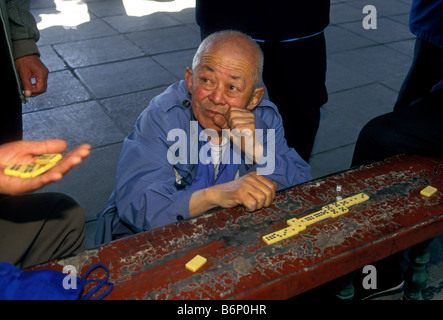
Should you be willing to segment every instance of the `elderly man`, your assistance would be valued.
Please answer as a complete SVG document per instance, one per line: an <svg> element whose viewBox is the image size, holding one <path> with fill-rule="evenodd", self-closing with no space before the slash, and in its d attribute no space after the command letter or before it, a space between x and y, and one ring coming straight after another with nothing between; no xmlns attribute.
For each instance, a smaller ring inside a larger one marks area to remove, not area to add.
<svg viewBox="0 0 443 320"><path fill-rule="evenodd" d="M229 208L240 205L250 212L270 205L274 199L276 191L311 179L309 165L292 149L287 146L282 125L282 120L275 105L263 99L264 88L259 87L263 60L261 50L252 39L241 33L233 31L221 31L210 36L201 43L194 58L192 69L186 68L185 80L172 85L163 93L153 99L137 121L135 130L126 138L118 164L114 191L99 218L96 240L98 244L128 235L158 227L200 215L216 207Z"/></svg>

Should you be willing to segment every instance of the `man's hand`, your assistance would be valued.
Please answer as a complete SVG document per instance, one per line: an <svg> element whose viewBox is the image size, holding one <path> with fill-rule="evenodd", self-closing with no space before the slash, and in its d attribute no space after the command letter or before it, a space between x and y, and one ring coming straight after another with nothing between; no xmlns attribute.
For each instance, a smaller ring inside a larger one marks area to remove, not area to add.
<svg viewBox="0 0 443 320"><path fill-rule="evenodd" d="M45 65L41 61L37 55L28 55L16 59L15 62L17 70L20 76L25 97L34 97L42 93L46 92L47 86L47 81L49 72ZM35 83L32 82L32 79L35 79Z"/></svg>
<svg viewBox="0 0 443 320"><path fill-rule="evenodd" d="M231 208L240 205L245 207L247 211L251 212L262 208L270 206L276 195L277 183L271 181L265 177L254 172L252 172L235 180L222 184L212 186L208 188L196 191L191 197L190 204L190 215L195 216L216 207Z"/></svg>
<svg viewBox="0 0 443 320"><path fill-rule="evenodd" d="M226 116L216 115L213 119L214 123L222 129L230 129L231 135L231 140L235 143L241 143L241 149L254 163L258 162L263 154L263 146L256 143L255 138L256 137L255 118L254 114L249 109L235 107L231 107L225 115Z"/></svg>
<svg viewBox="0 0 443 320"><path fill-rule="evenodd" d="M57 165L42 175L32 178L25 179L4 174L4 170L10 163L23 164L31 164L41 155L47 153L63 153L68 146L64 140L54 139L55 140L33 141L18 141L0 145L0 193L16 195L34 191L40 189L46 185L59 180L69 171L74 167L81 163L83 159L89 155L91 146L87 144L81 145L65 155L57 164Z"/></svg>

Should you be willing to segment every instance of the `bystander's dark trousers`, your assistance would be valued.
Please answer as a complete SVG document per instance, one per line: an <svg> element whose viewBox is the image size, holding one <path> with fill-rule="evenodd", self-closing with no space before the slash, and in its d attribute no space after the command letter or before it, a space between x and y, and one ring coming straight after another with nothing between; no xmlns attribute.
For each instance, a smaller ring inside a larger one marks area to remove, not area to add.
<svg viewBox="0 0 443 320"><path fill-rule="evenodd" d="M398 98L394 107L394 111L377 117L366 124L361 131L356 144L351 166L366 165L395 155L404 154L437 157L443 157L443 49L425 41L417 39L415 47L414 58L410 69L400 90ZM377 269L377 273L382 277L382 282L396 284L402 279L400 264L403 257L402 251L374 264ZM361 288L361 281L355 281L356 289L364 295L368 293ZM347 275L348 280L355 274ZM342 281L342 285L347 283Z"/></svg>
<svg viewBox="0 0 443 320"><path fill-rule="evenodd" d="M413 63L400 91L393 112L376 117L364 126L359 135L356 145L352 162L352 166L367 164L384 159L393 155L404 154L438 157L443 157L443 49L422 40L417 39ZM439 82L442 87L437 88Z"/></svg>
<svg viewBox="0 0 443 320"><path fill-rule="evenodd" d="M0 144L23 139L22 138L22 106L18 91L18 89L14 71L13 70L5 37L2 23L0 23L0 59L2 83L0 91Z"/></svg>
<svg viewBox="0 0 443 320"><path fill-rule="evenodd" d="M65 195L57 193L37 193L18 196L0 195L0 262L9 262L20 268L25 268L51 260L77 254L84 250L85 220L84 210L73 200Z"/></svg>
<svg viewBox="0 0 443 320"><path fill-rule="evenodd" d="M327 64L326 59L326 49L324 33L312 37L288 42L271 42L259 43L264 54L263 80L268 92L270 100L276 104L282 117L286 140L289 146L295 149L304 160L308 162L312 151L320 120L320 109L328 100L327 90L325 85Z"/></svg>
<svg viewBox="0 0 443 320"><path fill-rule="evenodd" d="M352 162L352 166L371 163L382 160L388 157L400 154L410 154L435 157L443 157L443 89L430 94L407 107L399 109L371 120L362 130L357 141Z"/></svg>

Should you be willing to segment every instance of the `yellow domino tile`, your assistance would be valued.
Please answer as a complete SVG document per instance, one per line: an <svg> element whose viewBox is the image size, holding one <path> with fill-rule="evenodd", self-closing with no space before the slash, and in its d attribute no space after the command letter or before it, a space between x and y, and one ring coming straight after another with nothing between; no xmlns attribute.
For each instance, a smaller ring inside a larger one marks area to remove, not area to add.
<svg viewBox="0 0 443 320"><path fill-rule="evenodd" d="M261 238L269 245L290 237L297 234L301 231L305 230L307 226L326 219L330 217L336 217L349 212L349 207L353 205L361 203L368 200L369 196L364 193L360 193L358 194L327 205L323 206L321 210L317 211L299 219L295 218L287 220L288 227L266 235Z"/></svg>
<svg viewBox="0 0 443 320"><path fill-rule="evenodd" d="M299 220L297 218L293 218L288 220L287 219L287 223L290 227L291 226L295 225L299 223Z"/></svg>
<svg viewBox="0 0 443 320"><path fill-rule="evenodd" d="M55 162L52 162L48 163L39 167L32 172L30 177L35 177L44 173L54 167L57 163Z"/></svg>
<svg viewBox="0 0 443 320"><path fill-rule="evenodd" d="M298 233L306 229L306 225L302 224L304 223L299 222L298 224L293 225L293 227L296 227L298 229L297 232Z"/></svg>
<svg viewBox="0 0 443 320"><path fill-rule="evenodd" d="M291 226L277 231L269 234L262 237L265 243L269 245L280 241L298 234L299 231L302 231L299 229L305 227L301 225L299 226L301 227L295 226Z"/></svg>
<svg viewBox="0 0 443 320"><path fill-rule="evenodd" d="M300 222L306 226L308 226L315 223L326 219L330 217L332 213L327 210L322 209L322 210L315 212L304 217L300 219L299 218Z"/></svg>
<svg viewBox="0 0 443 320"><path fill-rule="evenodd" d="M350 198L347 198L340 200L327 205L323 206L324 209L329 209L337 207L348 207L352 205Z"/></svg>
<svg viewBox="0 0 443 320"><path fill-rule="evenodd" d="M327 205L322 208L329 209L330 209L334 207L349 207L363 202L368 200L369 196L364 193L359 193L359 194L343 199Z"/></svg>
<svg viewBox="0 0 443 320"><path fill-rule="evenodd" d="M354 196L350 197L349 198L352 206L353 205L358 204L367 201L369 198L369 196L363 193L361 193Z"/></svg>
<svg viewBox="0 0 443 320"><path fill-rule="evenodd" d="M44 154L40 156L35 160L36 165L37 164L38 164L42 165L50 163L57 162L62 159L62 155L60 154Z"/></svg>
<svg viewBox="0 0 443 320"><path fill-rule="evenodd" d="M44 165L35 164L24 165L12 164L5 168L4 173L8 175L14 176L22 178L32 178L42 174L50 169L56 165L56 162L52 162Z"/></svg>
<svg viewBox="0 0 443 320"><path fill-rule="evenodd" d="M305 230L307 226L302 220L303 219L292 218L294 219L287 220L287 224L290 226L296 227L298 230L298 232Z"/></svg>
<svg viewBox="0 0 443 320"><path fill-rule="evenodd" d="M420 191L420 194L425 196L428 197L432 196L437 190L436 188L431 186L427 186L427 187Z"/></svg>
<svg viewBox="0 0 443 320"><path fill-rule="evenodd" d="M20 178L30 178L34 176L32 175L36 173L34 172L41 166L37 164L30 164L28 165L21 165L22 169L20 169Z"/></svg>
<svg viewBox="0 0 443 320"><path fill-rule="evenodd" d="M185 265L187 269L193 272L195 272L204 265L207 261L207 259L199 255L197 255L192 259Z"/></svg>
<svg viewBox="0 0 443 320"><path fill-rule="evenodd" d="M4 173L7 175L19 177L20 175L20 170L23 170L22 166L18 164L10 164L9 166L4 169Z"/></svg>
<svg viewBox="0 0 443 320"><path fill-rule="evenodd" d="M349 212L349 211L348 207L344 206L325 206L324 209L330 212L330 216L333 217L335 217Z"/></svg>

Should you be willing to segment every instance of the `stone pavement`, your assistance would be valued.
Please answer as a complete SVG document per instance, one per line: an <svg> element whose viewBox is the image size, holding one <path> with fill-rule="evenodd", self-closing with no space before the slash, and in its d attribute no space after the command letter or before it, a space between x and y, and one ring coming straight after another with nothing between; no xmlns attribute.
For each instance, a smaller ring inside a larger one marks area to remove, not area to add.
<svg viewBox="0 0 443 320"><path fill-rule="evenodd" d="M139 114L147 105L150 99L161 92L170 84L184 77L184 69L191 64L193 55L200 42L199 29L195 22L193 0L160 1L132 0L32 0L31 10L37 21L42 35L39 43L42 59L50 71L48 90L45 94L30 100L23 108L24 138L32 140L62 138L67 140L70 148L83 143L92 144L92 155L60 181L41 190L62 192L76 199L86 210L87 235L86 239L87 247L92 248L96 215L103 207L112 190L116 164L125 136L130 133ZM407 27L411 0L331 0L331 24L325 31L328 54L327 86L330 100L322 109L320 127L310 162L314 178L349 168L356 139L362 126L375 116L391 111L400 87L412 61L414 38ZM439 237L433 241L431 262L428 266L429 285L425 292L425 299L443 299L443 239ZM361 23L367 14L362 13L363 7L369 4L377 8L377 29L365 29Z"/></svg>

